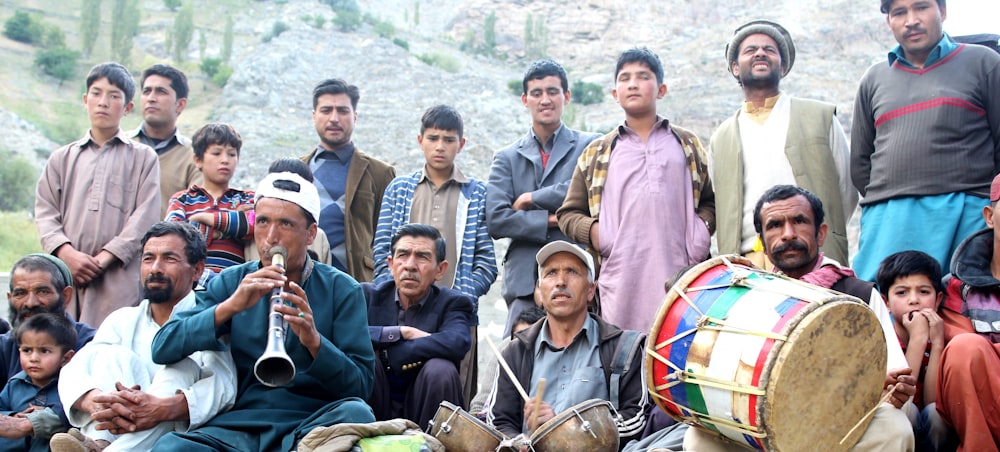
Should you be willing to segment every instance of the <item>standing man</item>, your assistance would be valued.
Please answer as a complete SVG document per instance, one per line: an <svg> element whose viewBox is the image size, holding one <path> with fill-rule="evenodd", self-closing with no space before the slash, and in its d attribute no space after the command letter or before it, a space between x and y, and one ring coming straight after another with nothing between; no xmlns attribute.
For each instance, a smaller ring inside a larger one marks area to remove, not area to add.
<svg viewBox="0 0 1000 452"><path fill-rule="evenodd" d="M193 184L202 184L202 175L195 164L191 144L188 138L179 134L177 128L177 119L187 105L189 88L186 76L183 72L169 65L156 64L143 71L141 83L141 104L143 120L138 129L131 134L133 140L149 146L156 152L160 166L160 212L159 219L165 219L170 199L175 193L186 190Z"/></svg>
<svg viewBox="0 0 1000 452"><path fill-rule="evenodd" d="M178 363L167 366L155 364L151 357L152 340L159 328L177 313L195 307L195 287L205 267L206 245L201 233L193 225L177 222L160 222L153 225L143 238L141 269L144 298L138 305L122 308L112 313L100 327L93 340L76 355L79 359L72 361L63 368L59 382L59 392L67 418L80 430L55 435L51 442L52 450L87 452L87 444L112 443L105 451L149 450L159 437L174 430L182 431L199 426L220 412L232 406L236 390L234 369L229 351L196 352Z"/></svg>
<svg viewBox="0 0 1000 452"><path fill-rule="evenodd" d="M856 100L851 142L851 171L853 182L863 197L859 250L852 264L861 279L874 280L878 266L888 255L905 250L919 250L931 255L948 269L953 252L964 238L985 227L981 212L989 203L990 181L1000 170L1000 55L983 46L956 43L941 29L947 13L944 0L881 0L881 11L898 44L888 55L888 63L874 64L861 79Z"/></svg>
<svg viewBox="0 0 1000 452"><path fill-rule="evenodd" d="M565 126L561 119L564 107L571 99L567 75L562 66L552 60L540 60L533 63L526 71L522 81L522 102L531 116L532 125L525 136L495 154L491 169L486 197L486 218L489 234L496 239L511 238L505 257L501 293L508 307L508 314L504 337L509 337L514 322L525 309L535 306L534 289L536 276L534 259L537 252L544 244L557 240L569 240L559 229L555 212L562 204L577 161L584 148L600 135L573 130Z"/></svg>
<svg viewBox="0 0 1000 452"><path fill-rule="evenodd" d="M600 256L600 276L597 280L601 302L601 317L624 329L648 332L665 295L664 282L677 271L707 258L715 220L714 192L707 165L707 157L699 139L695 134L674 124L657 113L657 101L667 94L662 63L658 56L647 48L634 48L621 53L616 65L613 95L625 113L625 120L612 131L589 144L579 159L563 204L557 212L559 227L571 240L587 245Z"/></svg>
<svg viewBox="0 0 1000 452"><path fill-rule="evenodd" d="M372 255L373 238L379 215L379 206L386 188L396 175L393 167L361 151L351 140L357 116L357 106L360 96L358 88L339 79L328 79L317 85L313 92L313 121L321 142L315 150L301 159L310 166L321 202L318 225L326 234L330 245L334 267L345 272L360 282L372 281L375 264Z"/></svg>
<svg viewBox="0 0 1000 452"><path fill-rule="evenodd" d="M914 439L911 424L900 407L915 394L917 379L911 373L892 326L892 317L879 293L871 283L857 279L851 270L826 257L819 250L826 238L828 227L823 221L824 215L823 205L815 195L799 187L788 185L780 185L768 189L756 203L753 218L767 257L774 265L774 271L802 281L858 297L870 307L881 324L887 347L887 373L883 392L894 386L895 391L889 401L878 406L872 421L853 449L859 451L913 451ZM691 427L687 432L684 441L684 450L713 451L746 449L730 444L722 444L719 439ZM817 382L819 388L823 382Z"/></svg>
<svg viewBox="0 0 1000 452"><path fill-rule="evenodd" d="M372 342L380 355L375 367L375 383L370 402L378 421L402 417L424 427L433 418L442 400L458 406L464 405L463 385L459 375L459 364L471 346L470 328L475 317L473 299L458 291L438 286L434 283L444 276L449 263L444 258L446 242L433 226L410 223L398 227L391 240L391 255L387 257L392 279L378 284L362 283L368 307L368 324Z"/></svg>
<svg viewBox="0 0 1000 452"><path fill-rule="evenodd" d="M73 276L75 290L67 301L66 310L75 320L98 326L108 314L121 307L129 306L139 299L139 269L140 239L160 213L159 166L156 155L148 146L132 141L120 127L121 120L132 110L136 84L125 67L117 63L103 63L93 67L87 77L83 102L91 124L86 136L53 152L47 162L37 185L35 204L35 222L44 252L54 255L67 264Z"/></svg>
<svg viewBox="0 0 1000 452"><path fill-rule="evenodd" d="M153 450L171 451L204 449L250 451L295 450L299 441L315 427L344 423L368 423L376 420L363 399L371 394L375 357L367 329L365 301L360 285L341 271L308 258L307 249L317 233L315 218L320 215L320 200L315 186L294 172L268 173L255 192L255 240L261 260L230 267L209 282L205 291L198 292L195 308L179 313L154 336L152 351L153 361L159 364L175 363L198 351L230 350L236 366L237 390L234 408L187 432L173 432L161 438ZM297 370L293 380L281 387L267 387L255 377L254 366L268 344L271 297L276 291L284 303L273 309L283 315L285 351ZM288 256L283 266L275 263L270 251L279 246L286 248Z"/></svg>
<svg viewBox="0 0 1000 452"><path fill-rule="evenodd" d="M539 391L539 383L543 378L548 382L537 410L534 403L526 404L506 373L498 372L491 397L493 403L486 420L508 437L527 436L540 425L577 404L592 399L611 400L617 412L615 421L623 445L643 432L649 412L649 394L643 382L642 365L645 334L637 331L625 331L587 311L596 291L593 258L578 246L567 241L556 241L543 246L537 254L537 274L536 297L547 314L543 319L515 336L511 343L500 352L521 386L533 398Z"/></svg>
<svg viewBox="0 0 1000 452"><path fill-rule="evenodd" d="M830 209L827 219L828 235L822 249L826 255L840 262L849 262L846 226L857 204L858 194L850 180L850 152L845 134L836 116L836 106L823 102L792 97L781 92L778 85L794 64L795 48L790 35L781 25L767 20L755 20L738 27L726 49L727 68L741 86L745 101L741 109L722 123L712 136L710 147L713 157L713 180L715 184L718 246L720 254L742 254L762 268L767 267L754 225L753 210L757 199L771 186L782 184L797 185L815 193Z"/></svg>

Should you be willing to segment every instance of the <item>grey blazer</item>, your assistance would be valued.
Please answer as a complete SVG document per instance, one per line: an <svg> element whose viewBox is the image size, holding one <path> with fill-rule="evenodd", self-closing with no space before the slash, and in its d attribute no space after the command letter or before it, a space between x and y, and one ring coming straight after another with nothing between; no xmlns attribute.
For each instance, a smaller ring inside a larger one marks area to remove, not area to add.
<svg viewBox="0 0 1000 452"><path fill-rule="evenodd" d="M561 125L556 134L556 139L547 165L543 171L539 147L530 131L523 137L495 154L489 177L486 201L486 217L489 234L495 239L511 238L503 264L504 268L501 293L508 303L514 298L532 296L536 277L535 253L546 243L557 240L570 240L556 227L549 228L547 222L549 214L554 214L562 204L577 161L584 148L601 134L580 132ZM514 210L511 205L524 192L531 192L536 210Z"/></svg>

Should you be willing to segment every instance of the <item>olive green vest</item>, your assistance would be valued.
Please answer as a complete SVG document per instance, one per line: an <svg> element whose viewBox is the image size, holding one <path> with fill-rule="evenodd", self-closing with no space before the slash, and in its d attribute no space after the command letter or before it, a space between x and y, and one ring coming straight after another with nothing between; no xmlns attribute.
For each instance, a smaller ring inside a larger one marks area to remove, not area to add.
<svg viewBox="0 0 1000 452"><path fill-rule="evenodd" d="M834 105L814 100L790 98L790 121L785 146L785 153L792 169L797 185L815 194L824 204L825 222L828 226L827 238L821 249L830 258L842 263L848 263L848 250L846 234L846 219L844 215L838 175L830 146L830 129L837 109ZM738 123L735 115L723 122L713 135L710 143L713 161L712 179L716 189L717 242L719 254L740 254L743 207L743 190L744 170L741 141Z"/></svg>

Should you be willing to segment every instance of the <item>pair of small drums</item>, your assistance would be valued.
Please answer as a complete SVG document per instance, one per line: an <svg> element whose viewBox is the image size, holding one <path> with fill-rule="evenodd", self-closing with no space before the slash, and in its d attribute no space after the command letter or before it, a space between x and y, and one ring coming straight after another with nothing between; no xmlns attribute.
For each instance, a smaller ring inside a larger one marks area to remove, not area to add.
<svg viewBox="0 0 1000 452"><path fill-rule="evenodd" d="M611 405L608 401L592 399L573 406L538 427L525 445L531 450L538 452L595 451L617 451L619 444L618 429L612 414ZM501 433L453 404L443 401L430 423L429 432L443 444L448 451L461 451L480 452L517 450L518 444L514 444Z"/></svg>

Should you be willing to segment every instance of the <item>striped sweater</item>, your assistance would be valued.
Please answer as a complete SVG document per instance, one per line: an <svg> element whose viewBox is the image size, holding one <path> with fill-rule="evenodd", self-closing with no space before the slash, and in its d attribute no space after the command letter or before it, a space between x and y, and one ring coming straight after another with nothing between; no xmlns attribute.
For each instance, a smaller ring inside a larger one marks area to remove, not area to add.
<svg viewBox="0 0 1000 452"><path fill-rule="evenodd" d="M492 239L488 233L485 216L486 212L486 183L469 177L468 183L461 184L456 229L460 237L445 237L449 247L456 243L461 243L461 249L457 251L458 259L453 289L468 295L475 299L485 294L496 279L498 273ZM408 176L401 176L394 179L387 188L384 195L374 239L374 248L375 274L373 282L377 284L391 279L387 259L391 251L391 237L400 226L409 223L410 213L414 191L422 176L423 172L419 170Z"/></svg>
<svg viewBox="0 0 1000 452"><path fill-rule="evenodd" d="M229 188L220 199L216 200L204 189L193 184L188 190L178 192L171 197L165 221L189 221L188 217L197 213L208 212L214 215L214 227L194 222L190 222L199 229L206 240L208 251L205 267L217 273L227 267L244 263L244 245L253 239L254 227L247 214L253 210L239 209L244 206L252 208L254 204L254 192Z"/></svg>

